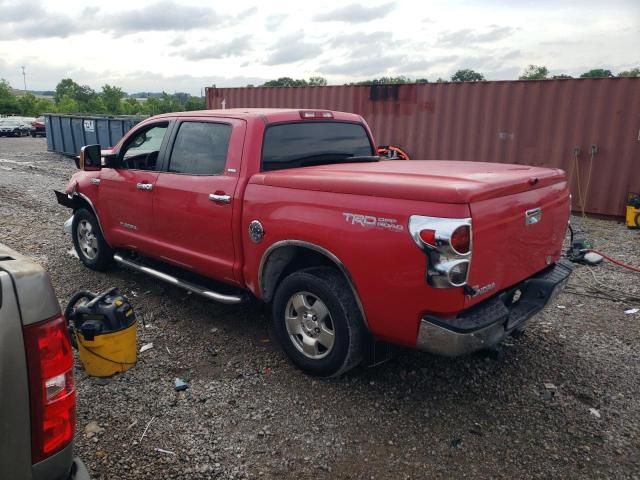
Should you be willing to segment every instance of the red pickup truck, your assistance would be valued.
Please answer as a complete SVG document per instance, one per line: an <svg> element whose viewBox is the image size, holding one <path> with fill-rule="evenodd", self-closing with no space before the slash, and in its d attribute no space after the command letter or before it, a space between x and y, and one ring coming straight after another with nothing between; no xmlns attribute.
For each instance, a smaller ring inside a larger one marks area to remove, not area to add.
<svg viewBox="0 0 640 480"><path fill-rule="evenodd" d="M113 260L216 301L235 304L253 296L271 304L275 331L283 348L294 363L308 373L321 376L338 375L359 364L380 345L397 344L453 357L497 345L506 335L522 329L526 320L541 310L565 286L572 269L560 256L571 206L566 177L561 170L517 165L448 161L383 161L375 155L376 145L367 124L360 115L322 110L264 109L233 109L164 114L145 120L128 133L113 149L101 152L99 145L85 146L78 160L81 170L73 175L65 192L57 192L59 203L73 209L72 238L80 259L89 269L104 270Z"/></svg>

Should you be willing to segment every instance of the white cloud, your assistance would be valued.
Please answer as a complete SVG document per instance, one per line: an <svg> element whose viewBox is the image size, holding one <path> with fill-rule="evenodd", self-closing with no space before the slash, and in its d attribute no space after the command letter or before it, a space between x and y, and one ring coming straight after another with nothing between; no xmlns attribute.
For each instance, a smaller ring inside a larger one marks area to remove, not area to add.
<svg viewBox="0 0 640 480"><path fill-rule="evenodd" d="M312 19L319 22L330 21L336 21L350 23L362 23L383 18L395 8L395 3L387 3L376 6L366 6L356 3L325 12L314 15Z"/></svg>
<svg viewBox="0 0 640 480"><path fill-rule="evenodd" d="M591 68L627 69L640 65L637 49L620 47L640 45L640 2L633 0L559 2L550 0L502 2L491 0L456 0L452 2L405 0L329 0L313 3L284 0L266 3L255 0L235 0L231 2L212 2L208 0L83 0L81 8L65 0L0 0L0 76L15 86L22 85L21 64L27 67L27 87L40 90L51 90L65 76L98 90L105 83L120 85L125 91L154 90L199 92L204 85L240 86L286 76L298 78L321 74L332 84L348 83L384 75L406 75L427 79L447 78L459 68L474 68L490 79L515 79L528 64L546 65L551 72L577 75Z"/></svg>

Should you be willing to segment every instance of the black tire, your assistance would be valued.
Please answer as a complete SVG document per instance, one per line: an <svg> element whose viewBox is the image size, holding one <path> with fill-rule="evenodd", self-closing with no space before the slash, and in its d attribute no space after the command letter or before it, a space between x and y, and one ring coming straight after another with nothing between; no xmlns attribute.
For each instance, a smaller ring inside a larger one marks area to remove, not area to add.
<svg viewBox="0 0 640 480"><path fill-rule="evenodd" d="M76 211L74 215L72 226L72 236L75 249L82 263L89 268L98 271L104 271L110 266L113 260L113 251L106 242L103 235L96 217L88 210L83 208ZM89 238L81 232L86 231L89 225L91 237Z"/></svg>
<svg viewBox="0 0 640 480"><path fill-rule="evenodd" d="M36 132L31 132L31 136L32 138L36 138Z"/></svg>
<svg viewBox="0 0 640 480"><path fill-rule="evenodd" d="M363 360L363 349L366 333L362 317L349 286L341 274L335 269L324 267L316 267L292 273L283 280L275 292L272 314L276 335L283 349L292 362L307 374L322 377L333 377L338 376L357 366ZM295 312L297 317L302 317L301 313L295 311L294 305L290 303L296 295L310 294L308 298L315 297L321 301L329 312L325 318L329 322L334 334L331 348L317 354L323 358L313 358L301 351L303 333L296 335L290 335L285 318L287 312Z"/></svg>

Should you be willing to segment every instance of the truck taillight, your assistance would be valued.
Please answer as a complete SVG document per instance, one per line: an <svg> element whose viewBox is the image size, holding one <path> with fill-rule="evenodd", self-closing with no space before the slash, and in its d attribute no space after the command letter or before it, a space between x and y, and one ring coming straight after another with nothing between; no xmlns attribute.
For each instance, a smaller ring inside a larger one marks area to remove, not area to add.
<svg viewBox="0 0 640 480"><path fill-rule="evenodd" d="M76 397L73 376L73 355L64 317L60 315L24 328L24 335L29 377L31 428L32 461L34 464L61 450L72 441L75 430L75 417Z"/></svg>
<svg viewBox="0 0 640 480"><path fill-rule="evenodd" d="M472 241L471 218L459 219L432 217L413 215L409 221L409 231L417 245L424 251L427 257L427 270L426 275L428 283L435 288L461 287L466 285L469 272L471 259Z"/></svg>
<svg viewBox="0 0 640 480"><path fill-rule="evenodd" d="M450 240L450 244L453 249L458 253L464 255L470 253L471 234L470 229L470 225L460 225L452 234Z"/></svg>
<svg viewBox="0 0 640 480"><path fill-rule="evenodd" d="M435 230L424 229L426 230L420 230L419 234L421 241L426 245L433 246L431 247L436 247L436 239L435 234L436 234Z"/></svg>

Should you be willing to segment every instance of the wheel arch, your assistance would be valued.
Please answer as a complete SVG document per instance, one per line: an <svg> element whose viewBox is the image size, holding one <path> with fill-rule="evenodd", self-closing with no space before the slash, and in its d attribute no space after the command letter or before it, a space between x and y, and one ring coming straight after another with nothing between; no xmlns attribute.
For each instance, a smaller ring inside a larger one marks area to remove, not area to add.
<svg viewBox="0 0 640 480"><path fill-rule="evenodd" d="M351 276L343 262L334 254L323 247L306 241L296 240L284 240L272 244L264 253L261 260L258 273L259 291L261 298L267 303L272 301L277 286L288 273L305 268L323 265L335 267L345 279L351 290L365 325L368 330L368 324L366 316L361 300Z"/></svg>
<svg viewBox="0 0 640 480"><path fill-rule="evenodd" d="M96 209L92 201L85 195L76 191L73 196L73 204L72 208L74 213L78 210L84 208L90 211L95 217L98 223L98 225L106 241L105 231L102 225Z"/></svg>

